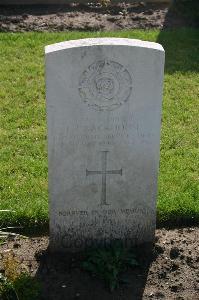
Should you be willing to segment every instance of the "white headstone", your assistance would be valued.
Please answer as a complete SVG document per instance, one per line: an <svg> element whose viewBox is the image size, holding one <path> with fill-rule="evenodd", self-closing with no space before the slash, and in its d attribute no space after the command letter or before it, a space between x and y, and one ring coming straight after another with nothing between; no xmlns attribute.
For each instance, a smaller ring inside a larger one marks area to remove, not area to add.
<svg viewBox="0 0 199 300"><path fill-rule="evenodd" d="M115 240L121 240L126 246L153 241L156 221L156 205L157 177L159 162L159 153L162 89L164 62L164 50L160 44L130 39L112 38L98 38L69 41L46 46L46 81L48 132L49 182L50 206L50 246L52 251L77 251L89 246L106 245Z"/></svg>

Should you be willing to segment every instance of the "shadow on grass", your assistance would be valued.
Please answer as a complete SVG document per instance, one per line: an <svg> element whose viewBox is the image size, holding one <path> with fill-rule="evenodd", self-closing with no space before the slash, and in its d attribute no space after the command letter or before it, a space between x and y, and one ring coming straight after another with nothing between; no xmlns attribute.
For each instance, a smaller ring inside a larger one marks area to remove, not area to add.
<svg viewBox="0 0 199 300"><path fill-rule="evenodd" d="M28 216L21 216L17 218L9 220L9 216L3 217L5 218L0 219L0 228L4 228L4 231L15 233L26 236L31 237L36 237L42 235L47 235L49 232L49 220L44 218L40 220L35 220L35 219Z"/></svg>
<svg viewBox="0 0 199 300"><path fill-rule="evenodd" d="M171 4L169 6L168 12L167 12L163 27L164 29L170 27L174 28L185 27L193 27L197 28L199 25L199 1L197 0L172 0Z"/></svg>
<svg viewBox="0 0 199 300"><path fill-rule="evenodd" d="M176 30L162 30L159 35L157 39L158 43L162 44L165 50L166 59L165 64L165 72L169 74L176 72L186 73L189 72L199 72L199 31L194 29L189 28L185 28L180 30L174 31Z"/></svg>
<svg viewBox="0 0 199 300"><path fill-rule="evenodd" d="M143 295L147 279L149 267L152 261L156 259L156 255L152 251L151 247L145 245L134 251L134 253L137 253L137 257L140 265L131 269L127 269L120 277L123 281L123 284L120 284L118 288L111 292L104 282L97 277L92 276L82 269L82 263L85 259L87 253L68 253L64 254L56 253L51 254L48 250L40 254L36 257L39 264L38 270L35 276L41 283L43 288L42 293L42 300L60 300L65 299L70 300L77 299L86 300L90 299L101 300L113 300L117 299L124 300L133 300L131 299L141 300Z"/></svg>
<svg viewBox="0 0 199 300"><path fill-rule="evenodd" d="M30 237L36 237L44 235L49 235L49 221L48 219L44 220L44 219L36 222L32 218L26 217L25 217L18 219L17 222L11 222L10 224L8 220L3 220L3 222L0 221L1 227L8 227L7 231L13 232L19 234ZM197 226L199 223L199 214L191 212L190 215L182 215L178 212L171 212L165 219L165 216L160 216L157 211L157 226L156 224L157 229L165 228L168 229L187 227L193 226ZM11 226L14 228L9 229L9 226Z"/></svg>
<svg viewBox="0 0 199 300"><path fill-rule="evenodd" d="M174 212L166 219L158 218L157 224L156 227L158 229L165 228L169 230L170 229L182 228L187 227L198 226L199 222L199 215L196 213L194 213L189 216L183 216Z"/></svg>
<svg viewBox="0 0 199 300"><path fill-rule="evenodd" d="M199 32L195 29L199 28L199 0L174 0L170 6L164 22L163 29L160 33L157 39L157 42L163 45L166 53L166 59L165 72L171 74L175 72L199 72ZM185 27L177 30L173 29L167 29L169 23L173 28L180 27Z"/></svg>

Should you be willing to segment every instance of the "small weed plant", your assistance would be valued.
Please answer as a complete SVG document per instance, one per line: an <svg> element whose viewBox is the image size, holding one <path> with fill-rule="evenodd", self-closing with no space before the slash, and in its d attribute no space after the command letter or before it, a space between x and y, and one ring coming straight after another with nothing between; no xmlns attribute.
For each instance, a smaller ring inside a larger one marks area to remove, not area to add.
<svg viewBox="0 0 199 300"><path fill-rule="evenodd" d="M40 300L39 296L41 291L41 286L39 282L34 278L32 278L29 274L25 273L20 274L14 281L10 281L7 277L0 273L0 299L3 300Z"/></svg>
<svg viewBox="0 0 199 300"><path fill-rule="evenodd" d="M31 277L28 273L24 266L17 258L12 250L10 250L1 254L2 256L3 265L4 273L0 273L0 299L5 300L39 300L39 296L41 291L41 285L36 279Z"/></svg>
<svg viewBox="0 0 199 300"><path fill-rule="evenodd" d="M39 300L39 297L41 289L41 285L36 279L31 277L28 273L26 268L15 255L12 250L7 250L0 253L2 258L3 268L3 272L0 272L0 300ZM19 235L17 234L5 231L5 229L10 229L9 227L7 228L0 228L0 243L5 242L9 235ZM0 210L0 212L10 212L10 210Z"/></svg>
<svg viewBox="0 0 199 300"><path fill-rule="evenodd" d="M137 260L135 254L118 243L114 244L103 248L94 249L89 251L85 260L82 265L83 269L87 271L92 275L102 279L109 288L111 292L118 287L120 283L125 283L125 280L120 277L129 267L135 267L139 265Z"/></svg>

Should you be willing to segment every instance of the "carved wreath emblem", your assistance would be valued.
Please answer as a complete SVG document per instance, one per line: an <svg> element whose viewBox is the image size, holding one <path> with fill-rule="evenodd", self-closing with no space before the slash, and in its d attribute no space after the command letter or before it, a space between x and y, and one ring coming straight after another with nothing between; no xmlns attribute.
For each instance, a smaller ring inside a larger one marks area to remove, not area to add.
<svg viewBox="0 0 199 300"><path fill-rule="evenodd" d="M132 79L129 73L125 67L115 61L103 60L92 63L80 76L79 85L79 93L82 100L90 107L98 111L113 110L119 107L127 101L131 93L132 87Z"/></svg>

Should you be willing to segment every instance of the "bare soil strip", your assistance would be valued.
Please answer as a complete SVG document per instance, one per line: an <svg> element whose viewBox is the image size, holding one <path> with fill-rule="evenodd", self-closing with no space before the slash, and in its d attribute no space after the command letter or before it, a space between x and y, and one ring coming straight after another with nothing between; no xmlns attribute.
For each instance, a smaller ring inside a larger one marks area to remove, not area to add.
<svg viewBox="0 0 199 300"><path fill-rule="evenodd" d="M79 3L62 6L42 6L4 7L0 7L0 31L5 32L9 32L40 31L59 31L76 30L99 31L108 31L134 29L149 29L154 28L158 29L167 28L177 28L192 25L188 20L181 16L177 15L174 11L169 8L169 4L163 3L146 4L142 3L110 5L104 8L100 3L78 4Z"/></svg>
<svg viewBox="0 0 199 300"><path fill-rule="evenodd" d="M81 269L81 263L82 258L80 254L53 255L48 252L48 237L28 238L29 239L10 238L7 243L1 246L1 257L9 248L21 262L21 267L26 269L34 276L41 280L43 287L43 300L59 300L64 299L69 300L76 299L91 300L89 299L101 300L156 299L184 299L195 300L199 299L199 227L169 230L163 229L156 230L156 242L154 246L152 254L148 254L147 248L137 248L140 266L123 274L127 285L123 285L111 294L104 283L97 278L91 276ZM0 259L0 269L4 268Z"/></svg>

